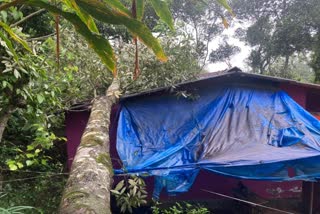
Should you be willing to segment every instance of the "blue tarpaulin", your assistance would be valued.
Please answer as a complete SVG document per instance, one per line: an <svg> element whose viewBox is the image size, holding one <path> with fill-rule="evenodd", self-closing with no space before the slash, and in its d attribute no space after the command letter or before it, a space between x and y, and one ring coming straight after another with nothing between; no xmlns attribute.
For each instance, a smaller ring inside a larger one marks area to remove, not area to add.
<svg viewBox="0 0 320 214"><path fill-rule="evenodd" d="M230 86L226 87L215 87L199 90L194 99L188 99L174 95L148 96L138 99L130 99L122 101L122 107L119 118L117 134L117 150L127 173L144 174L156 176L154 197L158 197L164 187L169 194L174 194L187 191L192 185L200 169L208 170L219 174L241 178L273 181L292 180L313 180L320 177L320 122L300 106L284 92L275 89L259 88L244 86ZM294 169L295 175L288 176L288 168ZM116 169L116 173L122 171Z"/></svg>

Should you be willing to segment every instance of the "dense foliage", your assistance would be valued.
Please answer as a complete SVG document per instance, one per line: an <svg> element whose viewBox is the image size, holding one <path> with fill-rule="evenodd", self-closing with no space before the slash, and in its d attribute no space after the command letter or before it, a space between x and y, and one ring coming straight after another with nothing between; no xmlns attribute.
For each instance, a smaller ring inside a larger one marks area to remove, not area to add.
<svg viewBox="0 0 320 214"><path fill-rule="evenodd" d="M320 2L317 0L308 0L304 1L298 0L286 0L282 1L262 0L249 1L245 0L233 0L232 4L238 19L247 25L238 29L238 34L239 38L246 42L252 49L248 60L253 72L303 80L319 82L319 46L320 42L319 37L320 30L319 25L320 18L319 14ZM312 72L311 67L315 75L315 79L310 79L310 72L312 77ZM306 74L307 78L304 77Z"/></svg>

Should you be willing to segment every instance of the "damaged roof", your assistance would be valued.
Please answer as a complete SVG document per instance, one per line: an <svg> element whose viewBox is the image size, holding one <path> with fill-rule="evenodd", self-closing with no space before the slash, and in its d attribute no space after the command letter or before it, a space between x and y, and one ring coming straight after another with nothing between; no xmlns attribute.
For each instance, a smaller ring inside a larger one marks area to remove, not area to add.
<svg viewBox="0 0 320 214"><path fill-rule="evenodd" d="M237 67L230 68L232 69L222 71L214 72L210 72L201 74L199 78L195 80L183 82L175 85L157 88L137 93L127 95L123 96L120 100L131 98L136 98L136 97L152 95L160 93L167 92L177 91L194 87L198 86L196 85L212 84L226 80L231 80L235 82L241 82L241 80L248 80L254 82L261 82L278 85L278 84L285 83L290 85L294 85L302 87L307 88L315 89L320 91L320 85L316 84L309 83L305 83L290 79L276 77L252 73L244 72Z"/></svg>

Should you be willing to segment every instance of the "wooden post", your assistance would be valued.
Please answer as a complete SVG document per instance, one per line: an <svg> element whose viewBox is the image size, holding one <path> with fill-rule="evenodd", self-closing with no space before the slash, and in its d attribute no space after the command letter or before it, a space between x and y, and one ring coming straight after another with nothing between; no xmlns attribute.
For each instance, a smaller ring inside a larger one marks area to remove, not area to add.
<svg viewBox="0 0 320 214"><path fill-rule="evenodd" d="M314 182L311 182L310 195L309 211L309 214L312 214L313 212L314 198Z"/></svg>
<svg viewBox="0 0 320 214"><path fill-rule="evenodd" d="M302 199L303 213L308 214L316 214L320 213L320 183L318 182L309 182L303 181L302 186Z"/></svg>

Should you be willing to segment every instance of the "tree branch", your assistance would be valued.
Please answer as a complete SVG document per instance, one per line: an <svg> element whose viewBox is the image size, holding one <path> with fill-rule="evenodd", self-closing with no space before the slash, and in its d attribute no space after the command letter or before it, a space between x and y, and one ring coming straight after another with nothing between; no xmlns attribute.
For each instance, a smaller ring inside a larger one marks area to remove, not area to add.
<svg viewBox="0 0 320 214"><path fill-rule="evenodd" d="M140 73L139 64L139 55L138 44L138 40L136 36L134 37L135 51L135 59L134 76L134 81L138 77ZM135 18L136 20L137 16L136 5L136 0L132 0L132 6L131 10L133 18Z"/></svg>
<svg viewBox="0 0 320 214"><path fill-rule="evenodd" d="M30 14L17 22L11 25L10 27L14 27L19 25L20 24L33 17L34 16L35 16L40 13L44 11L45 11L45 9L41 9L35 12Z"/></svg>
<svg viewBox="0 0 320 214"><path fill-rule="evenodd" d="M0 11L5 10L10 7L15 6L22 3L26 1L27 0L15 0L9 3L3 4L0 5Z"/></svg>
<svg viewBox="0 0 320 214"><path fill-rule="evenodd" d="M46 39L52 36L56 35L56 32L49 34L44 36L31 38L27 39L27 41L31 41L40 40Z"/></svg>

